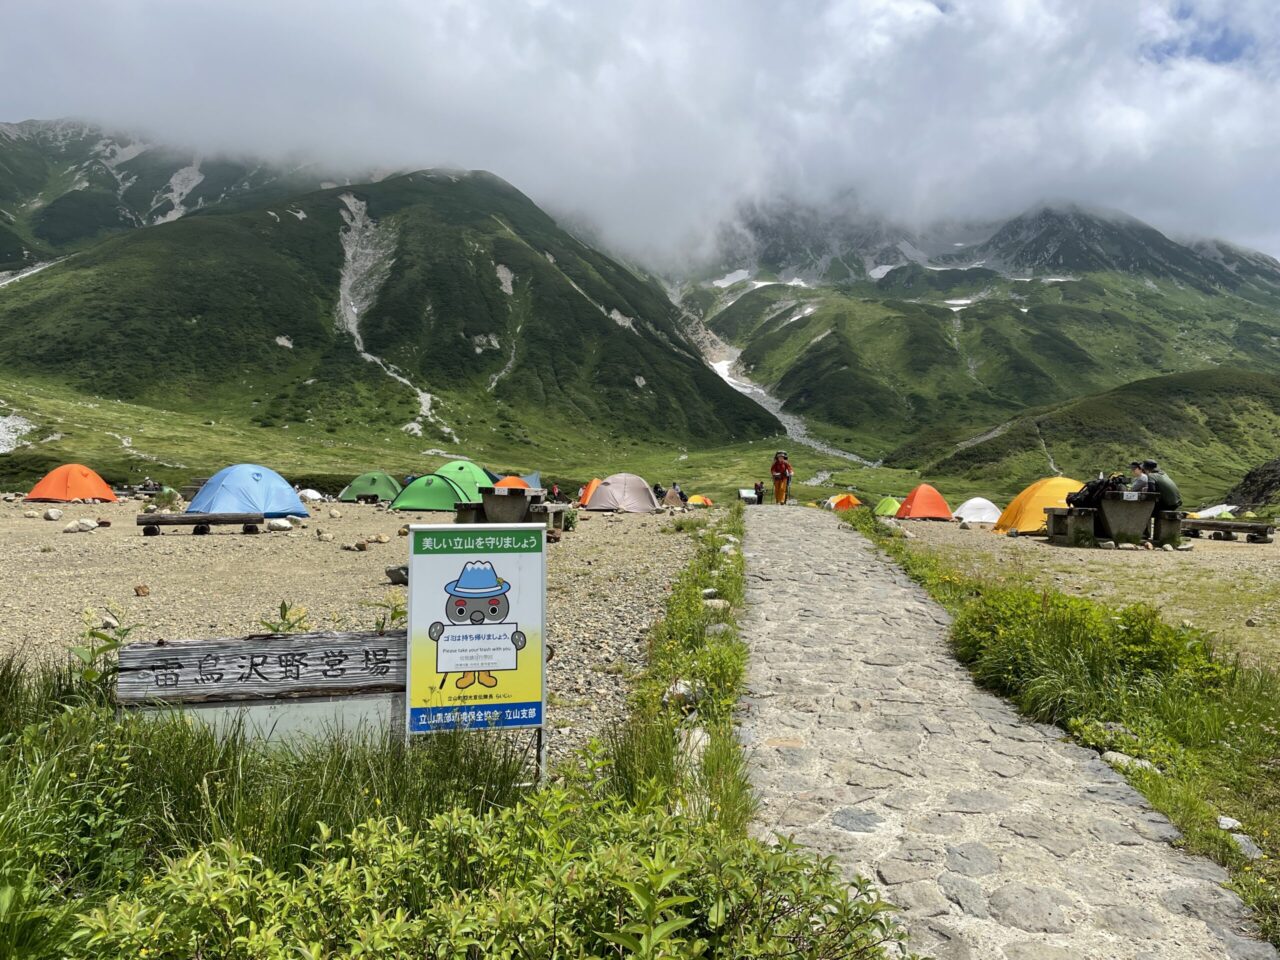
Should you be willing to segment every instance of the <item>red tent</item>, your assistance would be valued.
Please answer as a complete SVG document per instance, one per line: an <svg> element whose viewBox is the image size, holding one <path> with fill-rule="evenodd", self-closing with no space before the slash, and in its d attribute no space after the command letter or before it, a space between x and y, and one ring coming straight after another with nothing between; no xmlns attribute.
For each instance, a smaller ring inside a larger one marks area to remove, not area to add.
<svg viewBox="0 0 1280 960"><path fill-rule="evenodd" d="M896 513L897 519L928 519L951 520L952 514L947 502L935 488L928 484L921 484L910 492Z"/></svg>
<svg viewBox="0 0 1280 960"><path fill-rule="evenodd" d="M27 495L26 500L64 502L75 500L86 500L117 501L116 497L110 488L95 471L81 464L65 464L50 471Z"/></svg>

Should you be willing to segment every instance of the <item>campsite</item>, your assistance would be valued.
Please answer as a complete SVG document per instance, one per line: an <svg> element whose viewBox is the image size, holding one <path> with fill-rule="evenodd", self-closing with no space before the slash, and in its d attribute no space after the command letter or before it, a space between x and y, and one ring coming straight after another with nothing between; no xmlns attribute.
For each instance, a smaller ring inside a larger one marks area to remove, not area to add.
<svg viewBox="0 0 1280 960"><path fill-rule="evenodd" d="M1190 0L815 0L800 10L772 3L412 3L103 3L11 4L0 30L0 904L2 960L1280 960L1280 111L1280 22L1270 4Z"/></svg>

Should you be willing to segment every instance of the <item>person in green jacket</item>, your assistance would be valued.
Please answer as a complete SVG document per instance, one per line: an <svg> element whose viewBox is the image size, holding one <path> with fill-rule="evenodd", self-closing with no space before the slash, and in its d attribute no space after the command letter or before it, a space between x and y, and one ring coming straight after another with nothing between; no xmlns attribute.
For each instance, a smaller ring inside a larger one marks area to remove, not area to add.
<svg viewBox="0 0 1280 960"><path fill-rule="evenodd" d="M1174 482L1167 474L1160 470L1156 461L1152 460L1145 460L1141 466L1148 480L1149 488L1160 494L1160 498L1157 504L1157 509L1163 511L1176 511L1182 506L1182 499L1179 490Z"/></svg>

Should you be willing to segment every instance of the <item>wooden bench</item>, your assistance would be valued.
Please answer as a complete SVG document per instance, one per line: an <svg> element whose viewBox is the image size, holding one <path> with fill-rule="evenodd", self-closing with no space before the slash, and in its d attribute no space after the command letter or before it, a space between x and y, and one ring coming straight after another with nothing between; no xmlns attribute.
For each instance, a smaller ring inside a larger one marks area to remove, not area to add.
<svg viewBox="0 0 1280 960"><path fill-rule="evenodd" d="M143 527L143 536L159 536L163 526L191 526L193 535L207 535L212 525L241 525L243 534L256 534L265 523L265 518L260 514L235 514L225 513L213 514L185 513L179 514L152 513L138 515L136 519L137 525Z"/></svg>
<svg viewBox="0 0 1280 960"><path fill-rule="evenodd" d="M1254 521L1199 519L1186 518L1181 521L1181 530L1187 537L1199 538L1205 533L1211 534L1214 539L1235 541L1239 534L1245 534L1248 543L1270 543L1274 541L1275 525L1265 521Z"/></svg>

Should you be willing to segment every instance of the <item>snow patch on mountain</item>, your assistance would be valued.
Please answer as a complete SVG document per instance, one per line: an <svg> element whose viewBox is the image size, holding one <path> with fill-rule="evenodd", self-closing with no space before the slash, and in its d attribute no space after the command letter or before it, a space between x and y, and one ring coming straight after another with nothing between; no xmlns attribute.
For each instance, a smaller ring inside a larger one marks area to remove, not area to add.
<svg viewBox="0 0 1280 960"><path fill-rule="evenodd" d="M173 206L168 211L154 218L154 223L164 223L174 221L184 215L187 211L183 204L187 196L205 179L200 169L200 158L195 158L191 164L174 172L165 188L153 198L152 207L153 211L161 207L167 202Z"/></svg>
<svg viewBox="0 0 1280 960"><path fill-rule="evenodd" d="M512 295L514 292L513 281L514 283L514 275L510 268L502 264L495 264L495 271L498 278L501 290L508 295Z"/></svg>
<svg viewBox="0 0 1280 960"><path fill-rule="evenodd" d="M6 415L0 415L0 454L6 454L25 444L22 438L35 428L34 424L15 413Z"/></svg>
<svg viewBox="0 0 1280 960"><path fill-rule="evenodd" d="M413 436L421 436L423 420L434 423L441 431L458 442L455 433L433 413L434 396L416 385L395 365L366 351L359 327L361 314L372 306L393 265L398 235L393 225L379 225L368 215L366 202L349 193L344 193L339 198L346 208L340 212L346 227L340 229L340 239L344 255L344 263L340 274L339 299L336 309L336 318L339 326L352 336L357 350L363 359L378 366L387 376L412 390L418 399L419 415L415 420L403 425L401 429Z"/></svg>

